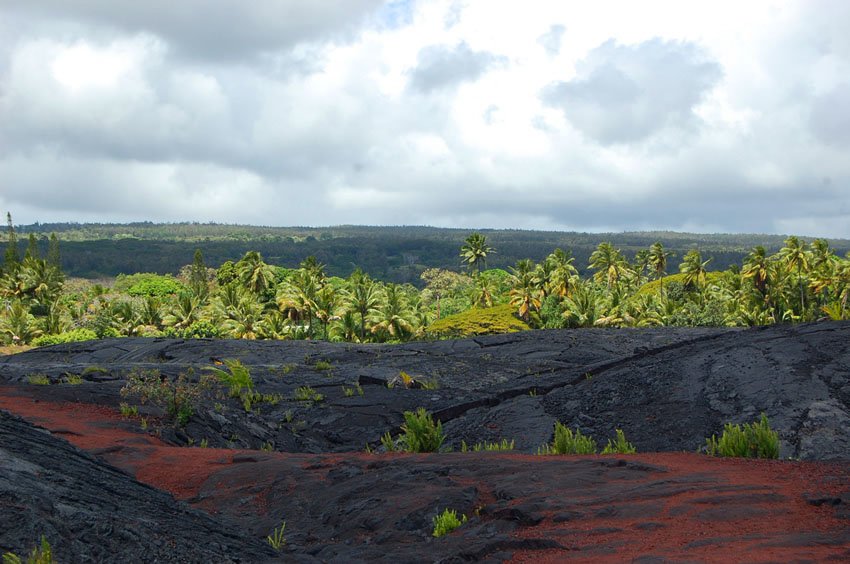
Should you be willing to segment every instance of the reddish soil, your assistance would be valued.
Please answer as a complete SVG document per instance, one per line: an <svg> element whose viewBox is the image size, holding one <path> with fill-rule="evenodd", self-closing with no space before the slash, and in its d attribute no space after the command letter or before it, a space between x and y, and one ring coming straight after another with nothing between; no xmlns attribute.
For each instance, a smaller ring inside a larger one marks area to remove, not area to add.
<svg viewBox="0 0 850 564"><path fill-rule="evenodd" d="M508 532L518 543L507 548L515 562L617 562L640 558L697 561L761 562L774 561L850 561L850 521L840 518L828 502L817 506L807 499L838 497L850 488L850 471L845 463L827 463L718 459L687 453L653 453L614 457L542 457L527 455L493 454L473 459L471 455L370 455L363 453L317 455L174 447L141 430L138 420L129 420L110 409L89 404L59 403L32 399L23 388L0 386L0 407L49 430L151 485L212 513L221 512L236 520L260 519L259 531L275 521L273 500L284 493L292 503L311 499L315 487L334 484L334 472L379 473L397 463L414 463L423 467L445 466L453 469L447 478L458 488L472 489L484 523L509 511L516 526ZM531 469L523 495L500 496L501 485L520 468ZM524 550L521 540L557 541L561 548ZM437 479L418 485L417 496L441 486ZM399 486L398 507L410 502L410 491ZM479 461L491 464L479 472L463 472ZM546 481L563 470L564 483ZM604 487L587 478L603 473ZM584 474L569 474L570 469L582 463ZM500 476L487 471L492 468L505 467Z"/></svg>

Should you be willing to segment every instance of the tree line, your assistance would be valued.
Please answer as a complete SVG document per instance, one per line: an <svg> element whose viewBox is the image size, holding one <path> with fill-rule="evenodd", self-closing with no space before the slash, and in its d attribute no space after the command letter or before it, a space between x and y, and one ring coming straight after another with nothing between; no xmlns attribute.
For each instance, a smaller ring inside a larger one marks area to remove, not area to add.
<svg viewBox="0 0 850 564"><path fill-rule="evenodd" d="M47 344L69 340L115 336L157 336L262 339L318 339L353 342L397 342L430 337L428 329L434 320L501 305L532 328L686 326L748 326L775 323L848 318L847 299L850 292L850 256L841 257L822 239L806 242L792 235L775 254L758 245L751 249L742 262L723 270L709 271L712 259L691 248L675 265L675 256L658 241L636 252L631 260L611 242L600 242L587 259L583 275L571 251L558 248L539 261L520 259L507 269L488 268L488 261L498 254L485 235L473 232L453 254L454 269L430 268L420 272L420 287L379 280L359 269L344 277L329 275L323 262L310 255L292 269L269 264L258 251L247 251L238 261L225 261L216 268L208 267L200 248L176 276L145 273L119 276L111 286L64 277L56 235L51 236L46 257L41 256L37 239L31 233L24 256L20 256L12 219L8 215L7 246L0 278L0 297L3 301L0 330L4 343Z"/></svg>

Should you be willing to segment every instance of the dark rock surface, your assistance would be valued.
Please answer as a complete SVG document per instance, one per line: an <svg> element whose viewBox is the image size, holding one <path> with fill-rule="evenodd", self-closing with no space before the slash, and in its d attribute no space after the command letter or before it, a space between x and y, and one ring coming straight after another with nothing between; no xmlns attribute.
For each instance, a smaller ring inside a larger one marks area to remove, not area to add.
<svg viewBox="0 0 850 564"><path fill-rule="evenodd" d="M386 431L398 432L405 411L424 406L443 422L450 447L504 438L515 440L518 451L533 452L551 437L555 419L595 437L602 444L620 427L640 451L694 451L728 422L749 423L765 412L782 440L781 456L813 460L850 458L850 323L826 322L750 329L603 329L540 331L463 340L384 345L359 345L296 341L273 342L143 339L120 339L54 346L0 359L0 381L25 383L30 374L44 374L59 384L70 374L83 375L83 385L31 386L33 395L118 406L123 378L134 369L154 369L173 377L192 368L196 376L219 359L237 358L250 367L260 392L281 395L278 404L259 403L251 414L242 410L237 400L219 400L227 409L208 403L182 431L164 431L175 444L206 439L211 446L258 448L265 445L284 452L335 452L363 450L368 442L374 448ZM437 390L386 386L403 371L419 380L438 382ZM326 397L318 404L294 401L295 388L307 385ZM327 362L331 368L322 371L318 361Z"/></svg>
<svg viewBox="0 0 850 564"><path fill-rule="evenodd" d="M169 495L147 486L47 432L0 410L0 555L11 550L22 556L29 554L42 534L48 539L58 562L258 562L271 560L276 554L268 545L247 535L240 527L222 520L214 520L204 513L177 502Z"/></svg>

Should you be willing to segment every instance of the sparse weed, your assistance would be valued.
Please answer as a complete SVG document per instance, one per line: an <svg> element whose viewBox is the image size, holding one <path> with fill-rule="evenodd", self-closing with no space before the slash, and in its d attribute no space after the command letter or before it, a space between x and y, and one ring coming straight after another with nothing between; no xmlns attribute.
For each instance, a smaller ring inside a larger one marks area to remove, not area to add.
<svg viewBox="0 0 850 564"><path fill-rule="evenodd" d="M123 402L119 406L121 415L126 418L138 416L138 406L131 406L127 403Z"/></svg>
<svg viewBox="0 0 850 564"><path fill-rule="evenodd" d="M202 397L209 390L209 382L206 378L197 383L191 382L186 374L182 373L173 381L156 370L142 370L136 369L129 374L127 382L120 392L122 397L137 396L142 403L150 402L164 410L169 417L173 419L176 426L184 426L195 412L197 406Z"/></svg>
<svg viewBox="0 0 850 564"><path fill-rule="evenodd" d="M34 548L24 561L18 556L11 552L4 553L2 559L3 564L21 564L25 562L27 564L53 564L55 561L52 552L51 546L43 534L40 539L40 544Z"/></svg>
<svg viewBox="0 0 850 564"><path fill-rule="evenodd" d="M353 397L356 391L352 388L344 386L342 386L342 391L344 396L347 397Z"/></svg>
<svg viewBox="0 0 850 564"><path fill-rule="evenodd" d="M292 372L297 366L295 363L290 363L283 365L280 370L283 375L286 375Z"/></svg>
<svg viewBox="0 0 850 564"><path fill-rule="evenodd" d="M597 451L597 444L591 437L582 435L578 428L574 431L559 422L555 422L554 439L551 445L543 445L538 450L538 454L545 455L552 455L595 454Z"/></svg>
<svg viewBox="0 0 850 564"><path fill-rule="evenodd" d="M326 360L317 360L313 366L313 369L317 371L326 371L331 370L332 366L330 362Z"/></svg>
<svg viewBox="0 0 850 564"><path fill-rule="evenodd" d="M274 445L272 441L268 441L264 443L263 443L260 448L262 451L269 452L273 452L274 450Z"/></svg>
<svg viewBox="0 0 850 564"><path fill-rule="evenodd" d="M286 523L284 520L279 527L275 528L271 535L267 535L267 541L272 548L278 551L280 551L282 547L286 545L286 541L284 536L284 532L286 527Z"/></svg>
<svg viewBox="0 0 850 564"><path fill-rule="evenodd" d="M501 451L512 451L515 446L515 441L513 440L502 439L501 441L489 443L487 442L481 442L477 443L470 448L465 441L462 441L461 448L461 452Z"/></svg>
<svg viewBox="0 0 850 564"><path fill-rule="evenodd" d="M775 459L779 457L779 442L778 433L770 428L766 414L762 413L759 422L747 423L742 426L735 424L727 423L719 440L714 435L706 441L706 451L710 456L761 458Z"/></svg>
<svg viewBox="0 0 850 564"><path fill-rule="evenodd" d="M292 410L286 410L283 415L283 421L286 423L291 423L293 419L294 415Z"/></svg>
<svg viewBox="0 0 850 564"><path fill-rule="evenodd" d="M72 385L78 385L82 384L83 380L81 376L72 374L67 374L65 378L67 384Z"/></svg>
<svg viewBox="0 0 850 564"><path fill-rule="evenodd" d="M82 376L92 375L97 374L108 374L109 370L101 366L97 365L91 365L84 368L82 372Z"/></svg>
<svg viewBox="0 0 850 564"><path fill-rule="evenodd" d="M50 385L50 380L48 376L44 374L31 374L27 376L28 383L35 385Z"/></svg>
<svg viewBox="0 0 850 564"><path fill-rule="evenodd" d="M400 450L397 445L395 441L388 430L381 438L381 445L385 448L386 452L396 452Z"/></svg>
<svg viewBox="0 0 850 564"><path fill-rule="evenodd" d="M459 527L468 521L466 515L462 515L459 519L456 512L447 508L440 514L433 517L433 530L432 535L438 538L451 532Z"/></svg>
<svg viewBox="0 0 850 564"><path fill-rule="evenodd" d="M309 386L304 386L296 388L294 396L296 401L315 402L313 403L320 402L324 399L324 396L316 391L316 390Z"/></svg>
<svg viewBox="0 0 850 564"><path fill-rule="evenodd" d="M208 439L206 438L204 438L200 441L199 446L201 448L208 448Z"/></svg>
<svg viewBox="0 0 850 564"><path fill-rule="evenodd" d="M632 454L636 452L636 447L626 440L624 433L621 429L615 429L616 437L613 443L610 438L605 448L603 449L602 454Z"/></svg>

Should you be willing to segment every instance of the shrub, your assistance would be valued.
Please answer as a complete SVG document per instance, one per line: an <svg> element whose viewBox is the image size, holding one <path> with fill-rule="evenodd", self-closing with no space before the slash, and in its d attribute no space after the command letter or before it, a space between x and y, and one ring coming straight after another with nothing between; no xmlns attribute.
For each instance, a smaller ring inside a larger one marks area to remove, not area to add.
<svg viewBox="0 0 850 564"><path fill-rule="evenodd" d="M126 288L126 292L132 296L149 296L162 297L175 294L185 289L184 285L170 275L161 275L150 273L136 273L138 274L126 275L116 279L115 288L120 291Z"/></svg>
<svg viewBox="0 0 850 564"><path fill-rule="evenodd" d="M43 335L33 340L32 344L37 347L74 342L79 342L98 339L98 335L91 329L76 329L74 330L57 334Z"/></svg>
<svg viewBox="0 0 850 564"><path fill-rule="evenodd" d="M429 335L440 338L458 338L489 334L499 334L530 330L529 326L514 315L514 308L508 304L486 308L472 308L467 311L438 320L431 324L426 330Z"/></svg>
<svg viewBox="0 0 850 564"><path fill-rule="evenodd" d="M319 371L325 371L329 370L333 367L330 362L326 360L320 360L315 362L313 366L314 370Z"/></svg>
<svg viewBox="0 0 850 564"><path fill-rule="evenodd" d="M458 528L468 520L466 515L462 515L460 519L459 519L455 510L450 510L447 508L440 514L433 517L433 536L438 538L445 535Z"/></svg>
<svg viewBox="0 0 850 564"><path fill-rule="evenodd" d="M724 427L723 433L719 440L714 435L706 441L706 450L709 455L713 456L775 459L779 457L779 442L778 433L770 428L767 416L762 412L759 422L742 425L727 423Z"/></svg>
<svg viewBox="0 0 850 564"><path fill-rule="evenodd" d="M636 447L626 440L623 430L616 429L616 438L613 443L610 438L605 448L603 449L602 454L632 454L636 452Z"/></svg>
<svg viewBox="0 0 850 564"><path fill-rule="evenodd" d="M238 359L223 359L223 363L227 370L223 370L216 367L207 367L206 369L219 379L220 382L228 386L230 397L236 397L241 398L243 395L252 393L254 384L248 367L244 366Z"/></svg>
<svg viewBox="0 0 850 564"><path fill-rule="evenodd" d="M195 412L196 408L202 397L209 387L209 382L203 378L199 383L192 383L187 376L182 373L173 381L156 370L147 370L135 369L128 377L128 381L119 393L123 398L131 395L138 396L142 403L150 402L164 410L168 416L174 420L176 426L184 426Z"/></svg>
<svg viewBox="0 0 850 564"><path fill-rule="evenodd" d="M405 448L408 452L420 453L421 452L437 452L443 444L445 438L443 434L441 422L438 421L435 423L430 413L423 408L420 408L415 412L404 411L404 415L405 423L401 428L403 432L403 441Z"/></svg>
<svg viewBox="0 0 850 564"><path fill-rule="evenodd" d="M188 327L182 331L182 338L187 339L214 338L222 338L222 332L219 327L205 320L201 320L193 323Z"/></svg>
<svg viewBox="0 0 850 564"><path fill-rule="evenodd" d="M559 422L555 422L554 439L551 445L545 445L538 450L538 454L558 454L562 455L567 454L577 454L581 455L590 454L595 454L597 451L597 445L594 439L588 436L584 436L578 429L574 431Z"/></svg>
<svg viewBox="0 0 850 564"><path fill-rule="evenodd" d="M44 374L31 374L27 376L28 383L35 385L48 385L51 383L49 377Z"/></svg>

